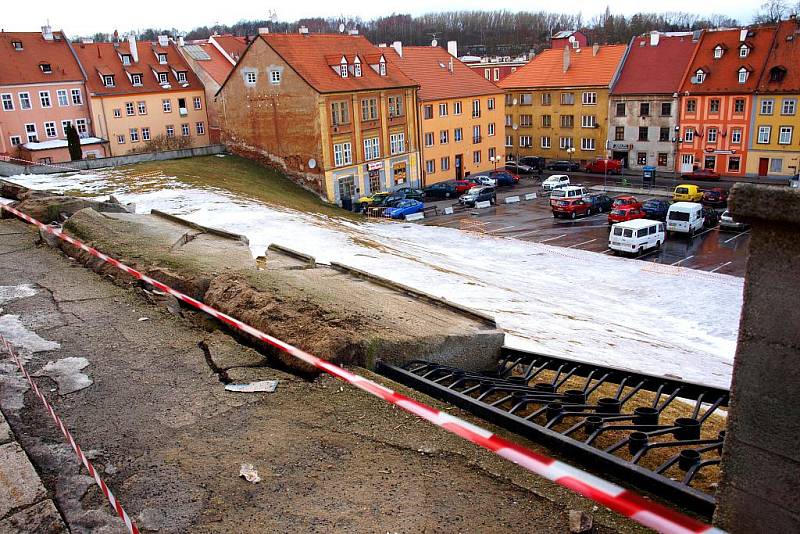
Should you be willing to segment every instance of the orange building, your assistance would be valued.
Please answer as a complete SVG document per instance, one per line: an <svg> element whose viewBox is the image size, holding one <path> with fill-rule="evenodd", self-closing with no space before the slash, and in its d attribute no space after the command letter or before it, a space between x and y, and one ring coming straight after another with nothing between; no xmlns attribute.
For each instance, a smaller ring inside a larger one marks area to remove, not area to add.
<svg viewBox="0 0 800 534"><path fill-rule="evenodd" d="M698 168L712 169L722 174L742 177L745 173L753 110L754 94L775 37L775 27L760 28L727 30L711 30L704 32L684 77L680 93L680 131L677 170L683 173Z"/></svg>

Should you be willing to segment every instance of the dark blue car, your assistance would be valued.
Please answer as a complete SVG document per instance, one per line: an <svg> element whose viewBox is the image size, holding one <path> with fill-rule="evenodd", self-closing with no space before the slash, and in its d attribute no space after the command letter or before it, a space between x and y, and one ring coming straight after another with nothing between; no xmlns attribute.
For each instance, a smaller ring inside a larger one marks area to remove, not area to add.
<svg viewBox="0 0 800 534"><path fill-rule="evenodd" d="M405 199L400 201L393 207L388 208L383 212L384 217L396 219L403 219L405 216L423 211L425 207L423 203L413 199Z"/></svg>
<svg viewBox="0 0 800 534"><path fill-rule="evenodd" d="M644 202L642 207L647 219L665 221L670 205L670 203L664 200L651 199Z"/></svg>

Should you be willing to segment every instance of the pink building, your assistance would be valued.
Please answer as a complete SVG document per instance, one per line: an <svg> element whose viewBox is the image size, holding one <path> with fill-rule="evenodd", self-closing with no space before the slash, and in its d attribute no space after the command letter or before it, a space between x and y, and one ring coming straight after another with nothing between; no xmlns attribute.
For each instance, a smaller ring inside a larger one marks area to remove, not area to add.
<svg viewBox="0 0 800 534"><path fill-rule="evenodd" d="M79 131L84 158L106 157L106 141L94 137L85 85L85 76L68 41L62 32L54 32L46 25L41 32L0 32L0 155L40 163L70 162L65 130L69 122Z"/></svg>

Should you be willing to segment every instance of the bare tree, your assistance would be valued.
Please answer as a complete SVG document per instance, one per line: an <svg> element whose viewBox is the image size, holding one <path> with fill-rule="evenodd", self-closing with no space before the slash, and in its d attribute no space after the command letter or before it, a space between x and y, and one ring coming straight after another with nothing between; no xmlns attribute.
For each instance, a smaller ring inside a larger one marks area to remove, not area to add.
<svg viewBox="0 0 800 534"><path fill-rule="evenodd" d="M777 23L786 17L789 11L789 6L785 0L769 0L761 5L759 10L754 17L753 22L756 24L775 24Z"/></svg>

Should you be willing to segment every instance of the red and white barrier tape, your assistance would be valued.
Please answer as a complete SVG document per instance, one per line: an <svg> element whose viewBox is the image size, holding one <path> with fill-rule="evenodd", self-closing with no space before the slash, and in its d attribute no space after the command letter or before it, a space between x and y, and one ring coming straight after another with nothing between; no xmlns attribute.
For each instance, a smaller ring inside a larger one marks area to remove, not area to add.
<svg viewBox="0 0 800 534"><path fill-rule="evenodd" d="M15 362L26 379L69 443L80 461L81 461L95 481L113 508L125 524L131 534L139 534L139 530L134 522L128 515L119 502L105 483L100 477L93 465L86 457L80 447L75 441L71 434L37 386L28 373L19 357L15 354L6 338L0 335L0 339L3 344L5 349Z"/></svg>
<svg viewBox="0 0 800 534"><path fill-rule="evenodd" d="M66 171L70 171L81 172L81 169L78 169L64 165L48 163L40 162L36 162L17 157L7 156L4 160L13 163L16 161L26 164L26 166L39 166L50 167L56 169L60 169Z"/></svg>
<svg viewBox="0 0 800 534"><path fill-rule="evenodd" d="M428 406L320 358L312 355L240 321L174 289L106 255L53 227L46 225L7 205L1 205L0 209L5 209L16 216L114 266L126 273L196 308L229 325L289 354L358 388L384 400L517 464L537 474L568 488L641 524L667 534L712 533L719 534L723 532L704 523L646 499L617 485L516 444L468 422Z"/></svg>

